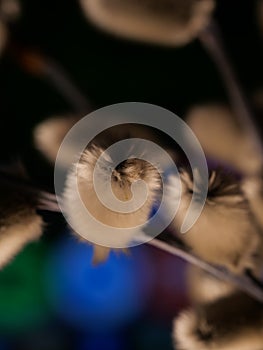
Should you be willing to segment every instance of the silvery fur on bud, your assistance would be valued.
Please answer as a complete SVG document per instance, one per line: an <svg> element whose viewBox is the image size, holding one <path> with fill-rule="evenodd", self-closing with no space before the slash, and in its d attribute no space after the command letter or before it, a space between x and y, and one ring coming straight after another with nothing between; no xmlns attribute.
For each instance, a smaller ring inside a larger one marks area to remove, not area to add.
<svg viewBox="0 0 263 350"><path fill-rule="evenodd" d="M177 46L186 44L196 38L201 31L209 24L210 20L215 4L214 0L79 0L85 14L89 20L99 27L114 34L132 39L164 45Z"/></svg>
<svg viewBox="0 0 263 350"><path fill-rule="evenodd" d="M181 350L252 350L261 349L263 345L263 305L246 295L240 292L235 292L228 296L211 303L201 304L191 309L182 312L174 322L173 333L173 337L176 345L176 349Z"/></svg>
<svg viewBox="0 0 263 350"><path fill-rule="evenodd" d="M251 211L249 203L243 192L240 184L233 175L222 170L217 169L210 172L208 192L204 207L200 216L192 227L184 234L179 234L179 238L183 241L190 250L206 261L218 265L222 265L228 268L233 272L242 274L247 270L253 271L254 275L258 275L262 262L262 234ZM178 181L181 181L182 189L180 204L174 220L171 226L178 233L191 201L194 189L192 176L191 172L184 169L180 171L180 176L171 176L169 181L170 191L168 203L168 207L174 207L178 201L179 191ZM202 191L198 188L194 191Z"/></svg>
<svg viewBox="0 0 263 350"><path fill-rule="evenodd" d="M143 205L138 209L130 213L123 213L112 210L103 205L98 197L94 187L93 176L94 169L99 157L103 154L105 149L92 143L82 154L79 162L76 164L68 175L63 198L63 205L71 223L74 223L74 228L77 228L78 233L87 231L91 233L95 230L92 221L88 221L85 213L81 213L79 206L83 203L88 212L99 222L105 225L117 228L134 228L130 237L119 235L114 243L116 247L130 244L126 240L133 239L132 235L136 232L136 226L146 223L161 186L160 174L154 166L143 160L135 158L129 158L113 169L111 179L111 186L114 196L121 201L129 201L132 197L131 186L138 180L143 180L147 185L147 197ZM105 169L111 166L113 161L109 155L106 155L97 174L102 180L106 179ZM103 260L107 255L109 251L108 246L95 249L95 261ZM74 183L77 178L79 194L74 191ZM81 204L78 199L80 195L82 202ZM103 235L103 229L101 229L101 235Z"/></svg>
<svg viewBox="0 0 263 350"><path fill-rule="evenodd" d="M0 267L4 266L29 242L37 240L41 235L43 230L44 224L41 216L37 214L37 208L47 204L46 200L38 190L32 188L23 170L19 164L11 167L7 167L5 170L1 169L0 174L1 181L0 182L1 189L0 204Z"/></svg>

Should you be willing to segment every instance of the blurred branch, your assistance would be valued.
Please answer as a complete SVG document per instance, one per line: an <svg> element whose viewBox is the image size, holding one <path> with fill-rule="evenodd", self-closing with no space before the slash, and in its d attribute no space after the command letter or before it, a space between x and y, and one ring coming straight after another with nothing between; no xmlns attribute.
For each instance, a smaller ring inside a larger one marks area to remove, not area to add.
<svg viewBox="0 0 263 350"><path fill-rule="evenodd" d="M170 234L165 233L160 235L159 237L147 242L150 245L180 258L191 264L195 265L219 279L224 280L234 285L239 289L245 292L258 301L263 302L263 285L251 275L245 275L241 276L235 275L227 270L226 268L214 266L204 261L188 251L179 240L178 240ZM57 196L53 194L39 190L23 179L19 179L16 177L10 176L10 174L6 174L0 170L0 179L4 179L9 182L13 182L17 190L21 189L29 191L38 191L40 196L38 209L56 212L61 212L59 205L61 203L61 199Z"/></svg>
<svg viewBox="0 0 263 350"><path fill-rule="evenodd" d="M86 113L90 111L91 107L89 103L85 97L77 88L72 82L69 78L66 73L58 63L46 57L45 62L45 69L44 71L46 76L53 84L57 89L65 98L65 100L68 100L77 113Z"/></svg>
<svg viewBox="0 0 263 350"><path fill-rule="evenodd" d="M251 276L243 275L239 276L232 273L225 268L212 265L204 261L191 253L184 248L182 246L177 240L170 235L168 237L167 235L162 239L161 237L160 239L156 238L146 243L173 255L181 258L187 262L200 268L217 278L225 281L235 285L238 289L243 291L255 299L263 303L263 287L262 283Z"/></svg>
<svg viewBox="0 0 263 350"><path fill-rule="evenodd" d="M237 119L244 128L251 136L251 141L254 142L260 154L263 154L263 148L262 141L260 137L254 122L254 119L249 108L239 83L236 78L231 65L229 59L226 54L221 38L220 31L216 23L212 22L209 27L200 34L199 38L202 44L214 61L225 83L226 88L234 111L236 115ZM262 161L263 164L263 158Z"/></svg>
<svg viewBox="0 0 263 350"><path fill-rule="evenodd" d="M91 109L90 103L74 84L65 71L59 64L52 59L40 53L30 49L25 48L21 48L13 44L13 45L9 47L9 52L12 58L19 63L22 68L27 72L33 75L43 77L48 80L63 97L65 101L69 102L76 113L85 114L89 112Z"/></svg>

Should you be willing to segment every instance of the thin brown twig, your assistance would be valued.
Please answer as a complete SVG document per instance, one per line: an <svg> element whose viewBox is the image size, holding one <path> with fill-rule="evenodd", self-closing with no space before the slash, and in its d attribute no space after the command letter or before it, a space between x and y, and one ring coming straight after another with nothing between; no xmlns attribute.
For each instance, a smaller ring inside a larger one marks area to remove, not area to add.
<svg viewBox="0 0 263 350"><path fill-rule="evenodd" d="M198 267L211 274L217 278L228 282L234 285L239 289L245 292L254 298L263 303L263 290L257 281L246 275L241 276L235 275L229 271L225 268L219 267L206 262L193 254L180 245L176 239L170 234L168 240L166 234L163 239L156 238L149 241L146 243L152 246L182 259L189 263ZM43 194L38 208L44 210L56 212L61 212L59 205L61 203L61 199L57 195L44 192L39 192Z"/></svg>
<svg viewBox="0 0 263 350"><path fill-rule="evenodd" d="M64 98L68 102L70 103L74 111L81 114L90 112L91 106L88 100L77 87L70 78L66 72L59 63L44 54L29 48L21 47L13 42L12 45L9 46L8 51L11 57L25 70L29 73L38 76L42 77L48 80L54 87Z"/></svg>
<svg viewBox="0 0 263 350"><path fill-rule="evenodd" d="M255 144L256 148L261 156L261 162L263 166L263 147L261 138L255 125L254 120L247 102L239 82L236 77L229 59L225 51L219 28L213 20L210 25L199 35L199 39L203 46L215 63L224 82L232 107L237 119L250 136L251 140Z"/></svg>
<svg viewBox="0 0 263 350"><path fill-rule="evenodd" d="M198 257L187 251L183 248L181 246L179 247L177 242L171 243L171 238L169 238L169 243L156 238L146 243L164 251L168 253L181 258L187 262L200 268L217 278L223 280L232 284L236 286L240 290L245 292L255 299L263 303L263 289L250 277L245 275L239 276L232 273L225 268L215 266L211 264L204 261Z"/></svg>

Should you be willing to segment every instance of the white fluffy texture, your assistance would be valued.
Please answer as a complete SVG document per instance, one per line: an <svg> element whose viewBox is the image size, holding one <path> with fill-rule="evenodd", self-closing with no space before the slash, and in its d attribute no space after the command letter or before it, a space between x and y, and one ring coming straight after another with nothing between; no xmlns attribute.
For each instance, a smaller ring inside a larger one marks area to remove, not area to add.
<svg viewBox="0 0 263 350"><path fill-rule="evenodd" d="M179 238L199 256L208 262L224 265L231 269L233 272L242 273L246 268L257 269L261 258L255 259L253 255L256 253L262 254L262 238L257 227L252 219L252 216L244 196L236 195L220 196L211 200L207 198L203 211L198 219L188 232L181 234ZM187 171L181 174L182 193L179 208L172 223L175 232L179 232L192 198L192 194L188 191L193 189L192 181ZM175 208L179 200L178 183L178 176L171 175L168 182L170 196L168 197L167 204L168 210Z"/></svg>
<svg viewBox="0 0 263 350"><path fill-rule="evenodd" d="M40 216L36 214L31 214L33 215L28 215L22 218L14 218L14 224L6 226L0 228L0 268L2 268L18 253L22 250L24 246L30 242L37 240L41 236L43 228L43 222Z"/></svg>
<svg viewBox="0 0 263 350"><path fill-rule="evenodd" d="M189 266L187 278L188 278L188 286L189 294L191 301L195 304L200 303L211 302L217 300L217 299L228 295L234 291L235 287L231 284L230 284L218 279L197 267L193 266Z"/></svg>
<svg viewBox="0 0 263 350"><path fill-rule="evenodd" d="M94 188L93 179L93 171L98 158L103 153L103 149L96 147L92 147L84 152L80 161L73 169L68 176L64 193L63 205L69 222L77 233L82 237L93 243L114 248L125 248L138 232L136 226L145 224L146 223L156 196L156 192L161 188L160 180L158 172L152 167L141 163L141 162L130 165L120 173L115 172L116 178L112 177L112 191L117 198L122 201L126 201L131 199L131 184L138 179L142 179L148 184L148 194L147 199L141 208L131 213L121 213L111 210L103 205L98 198ZM99 175L103 181L105 177L105 170L102 165ZM105 166L110 166L111 162L109 157ZM76 180L77 184L79 193L76 192ZM106 197L109 194L105 193Z"/></svg>
<svg viewBox="0 0 263 350"><path fill-rule="evenodd" d="M68 143L63 145L63 152L60 153L60 157L56 159L60 147L65 137L72 127L81 119L76 116L69 115L65 116L56 116L46 119L35 127L33 135L36 148L41 151L48 160L52 163L58 161L60 166L64 168L68 168L73 165L71 161L79 152L77 146L71 143L69 147ZM128 129L130 134L129 137L139 138L149 140L153 142L158 142L158 138L153 131L135 124L131 124ZM108 138L113 138L117 140L121 140L126 137L126 131L121 127L116 127L110 132L106 131L101 137L103 141ZM169 149L168 152L172 157L175 157L174 152ZM101 140L99 136L99 143Z"/></svg>
<svg viewBox="0 0 263 350"><path fill-rule="evenodd" d="M214 0L194 0L189 2L189 15L190 19L186 22L182 19L177 19L177 13L173 16L173 12L169 10L165 11L166 6L166 2L172 2L165 0L159 0L158 7L163 2L164 11L156 11L154 14L147 10L143 0L134 2L134 0L125 0L116 2L115 0L80 0L81 5L88 19L101 28L117 35L133 39L165 45L170 45L174 46L186 44L198 36L199 32L203 30L209 23L215 4ZM151 2L148 0L148 6L151 7ZM156 0L151 1L156 4Z"/></svg>
<svg viewBox="0 0 263 350"><path fill-rule="evenodd" d="M180 314L178 318L174 320L173 330L173 334L172 334L174 341L176 344L176 349L181 350L203 350L207 349L206 345L200 341L197 334L195 333L199 326L199 320L195 312L191 310L187 310Z"/></svg>
<svg viewBox="0 0 263 350"><path fill-rule="evenodd" d="M173 337L177 344L176 349L179 350L260 350L263 346L263 330L262 319L257 325L255 324L240 328L239 332L234 332L230 334L228 330L226 330L226 336L215 340L211 342L205 341L201 341L198 335L197 330L201 327L204 331L206 328L208 332L214 328L206 324L204 320L198 318L197 314L193 310L189 310L183 313L174 321Z"/></svg>
<svg viewBox="0 0 263 350"><path fill-rule="evenodd" d="M186 120L188 124L196 135L204 150L207 155L228 164L243 173L249 175L257 173L260 169L262 165L261 156L257 151L249 136L238 124L232 112L225 105L209 105L205 106L198 106L189 111Z"/></svg>
<svg viewBox="0 0 263 350"><path fill-rule="evenodd" d="M66 135L69 131L75 124L77 122L78 118L74 116L69 116L65 117L59 116L57 117L53 117L43 121L43 122L36 126L34 130L34 141L36 148L40 150L51 163L55 163L58 151L63 140ZM73 147L62 153L66 156L64 158L60 157L60 166L67 168L71 165L70 160L72 159L71 155L75 153L74 145L71 146ZM65 155L68 154L68 157Z"/></svg>

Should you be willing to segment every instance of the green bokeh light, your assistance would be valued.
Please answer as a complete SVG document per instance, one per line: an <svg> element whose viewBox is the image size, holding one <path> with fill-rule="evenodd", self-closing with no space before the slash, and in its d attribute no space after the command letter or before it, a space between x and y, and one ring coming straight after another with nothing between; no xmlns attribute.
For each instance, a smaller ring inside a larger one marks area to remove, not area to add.
<svg viewBox="0 0 263 350"><path fill-rule="evenodd" d="M26 331L44 322L48 317L49 312L45 298L43 284L43 264L45 257L46 245L40 242L29 245L7 266L0 272L0 333L14 333Z"/></svg>

